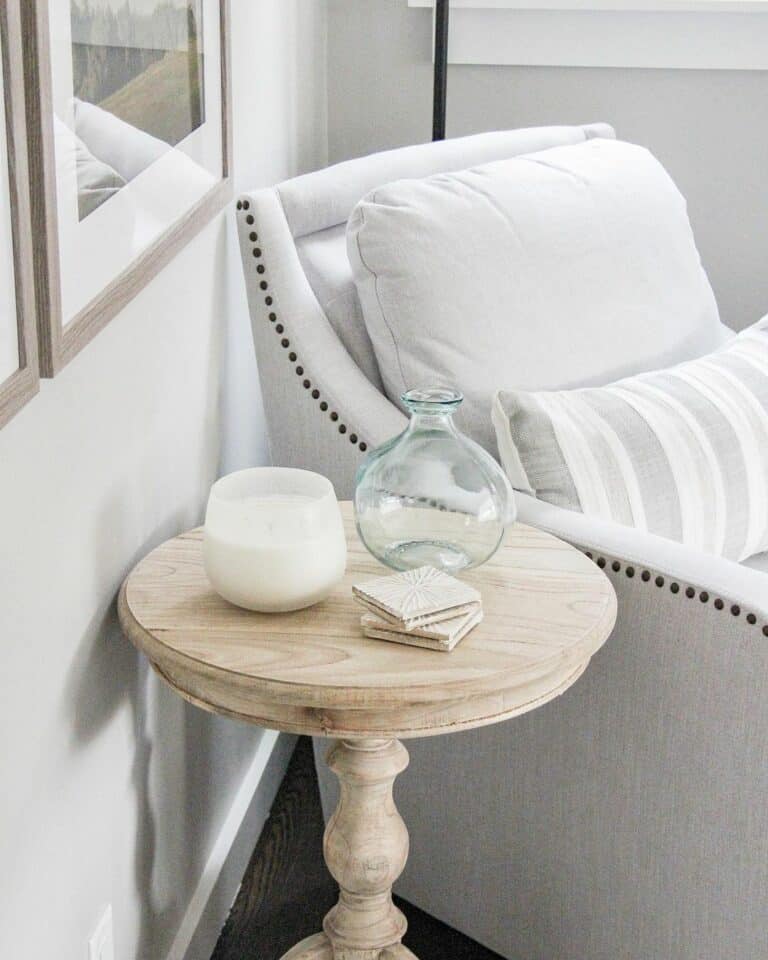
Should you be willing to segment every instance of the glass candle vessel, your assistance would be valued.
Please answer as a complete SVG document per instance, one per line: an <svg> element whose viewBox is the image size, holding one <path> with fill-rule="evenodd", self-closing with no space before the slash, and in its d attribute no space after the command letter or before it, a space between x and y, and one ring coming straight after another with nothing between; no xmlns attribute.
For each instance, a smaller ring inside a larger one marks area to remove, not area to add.
<svg viewBox="0 0 768 960"><path fill-rule="evenodd" d="M214 589L229 602L251 610L265 612L285 612L309 606L325 599L344 574L346 566L346 541L341 514L332 484L323 476L303 470L283 468L255 468L234 473L221 479L212 487L207 507L203 546L204 567Z"/></svg>
<svg viewBox="0 0 768 960"><path fill-rule="evenodd" d="M369 551L386 565L396 570L412 569L428 564L452 574L487 561L501 544L506 527L516 519L514 495L504 472L488 453L458 430L452 417L463 398L457 390L442 388L411 390L402 398L411 415L406 431L369 454L358 471L355 495L355 510L358 533Z"/></svg>

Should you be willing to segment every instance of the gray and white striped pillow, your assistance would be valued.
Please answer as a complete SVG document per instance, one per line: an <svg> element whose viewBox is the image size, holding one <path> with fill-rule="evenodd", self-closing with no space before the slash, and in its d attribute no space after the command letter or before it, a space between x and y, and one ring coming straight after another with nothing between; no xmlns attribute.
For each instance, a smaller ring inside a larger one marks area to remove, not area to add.
<svg viewBox="0 0 768 960"><path fill-rule="evenodd" d="M550 503L677 540L703 551L741 560L768 550L768 320L767 316L710 355L663 370L627 378L604 387L540 393L499 392L492 412L502 461L513 486Z"/></svg>

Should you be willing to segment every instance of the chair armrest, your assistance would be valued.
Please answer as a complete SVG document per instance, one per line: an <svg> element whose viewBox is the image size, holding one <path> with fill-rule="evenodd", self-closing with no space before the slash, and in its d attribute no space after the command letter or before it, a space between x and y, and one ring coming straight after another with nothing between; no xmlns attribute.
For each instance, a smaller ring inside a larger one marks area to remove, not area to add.
<svg viewBox="0 0 768 960"><path fill-rule="evenodd" d="M314 470L330 478L340 499L351 497L356 469L364 454L406 428L406 417L361 372L331 327L306 278L276 189L266 189L243 195L238 202L237 222L262 393L267 417L270 451L274 464Z"/></svg>
<svg viewBox="0 0 768 960"><path fill-rule="evenodd" d="M668 593L701 603L715 604L725 610L736 609L749 627L762 630L768 638L768 576L764 573L716 556L702 553L661 537L557 507L524 494L517 494L518 520L547 531L575 545L593 557L610 574L655 585L658 577L664 580L663 589Z"/></svg>

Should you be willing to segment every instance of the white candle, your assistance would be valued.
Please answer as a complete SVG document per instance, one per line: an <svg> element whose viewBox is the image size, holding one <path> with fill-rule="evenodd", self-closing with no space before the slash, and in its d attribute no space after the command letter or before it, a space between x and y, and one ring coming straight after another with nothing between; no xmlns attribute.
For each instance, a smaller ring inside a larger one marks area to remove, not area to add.
<svg viewBox="0 0 768 960"><path fill-rule="evenodd" d="M325 599L344 574L346 566L346 544L342 519L332 484L325 477L306 471L284 468L257 468L232 474L220 480L212 487L206 515L203 555L206 572L215 590L232 604L263 612L282 612L304 608Z"/></svg>

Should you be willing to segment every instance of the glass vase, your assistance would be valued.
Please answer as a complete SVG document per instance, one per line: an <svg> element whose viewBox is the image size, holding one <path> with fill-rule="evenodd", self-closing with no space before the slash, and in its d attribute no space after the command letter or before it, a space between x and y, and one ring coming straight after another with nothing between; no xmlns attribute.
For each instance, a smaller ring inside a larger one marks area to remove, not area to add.
<svg viewBox="0 0 768 960"><path fill-rule="evenodd" d="M453 574L482 564L492 556L501 544L506 527L514 521L516 512L513 493L506 476L494 459L481 447L458 430L452 417L463 399L459 392L446 388L411 390L401 397L410 414L410 423L403 433L371 452L359 467L356 481L355 512L358 532L367 549L384 564L398 571L429 565Z"/></svg>

